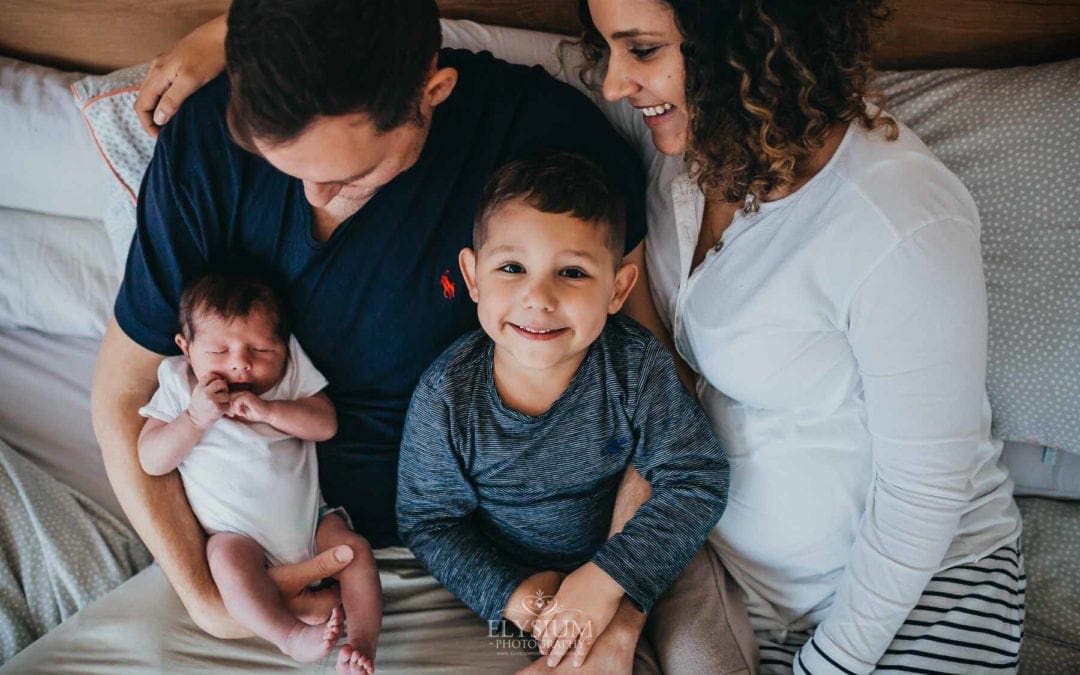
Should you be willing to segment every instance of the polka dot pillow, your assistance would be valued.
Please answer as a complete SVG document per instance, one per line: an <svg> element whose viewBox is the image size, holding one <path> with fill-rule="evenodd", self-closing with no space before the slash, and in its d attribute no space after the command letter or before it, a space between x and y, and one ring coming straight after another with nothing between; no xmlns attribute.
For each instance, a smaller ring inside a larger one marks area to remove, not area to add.
<svg viewBox="0 0 1080 675"><path fill-rule="evenodd" d="M138 93L138 88L150 64L141 64L105 75L85 77L72 84L71 89L97 147L115 180L107 199L103 220L114 254L120 265L125 263L135 226L135 201L143 175L153 153L155 140L143 131L133 110L134 101Z"/></svg>
<svg viewBox="0 0 1080 675"><path fill-rule="evenodd" d="M875 83L888 97L886 108L916 132L931 149L968 187L978 206L982 223L982 243L989 300L989 345L988 386L995 436L1080 453L1080 59L1032 67L995 70L953 70L883 73Z"/></svg>

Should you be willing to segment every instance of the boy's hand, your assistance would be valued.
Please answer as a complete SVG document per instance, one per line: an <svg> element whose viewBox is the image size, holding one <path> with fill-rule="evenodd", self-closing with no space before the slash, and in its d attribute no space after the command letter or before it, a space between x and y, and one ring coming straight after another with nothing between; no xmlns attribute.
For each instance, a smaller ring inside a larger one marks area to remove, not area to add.
<svg viewBox="0 0 1080 675"><path fill-rule="evenodd" d="M540 642L540 651L548 656L547 667L555 667L570 650L574 649L573 665L578 666L584 663L589 651L596 640L605 630L617 611L624 593L623 589L601 569L590 561L566 577L554 599L555 609L550 615L534 622L532 634Z"/></svg>
<svg viewBox="0 0 1080 675"><path fill-rule="evenodd" d="M533 622L544 617L554 606L551 601L558 591L561 584L567 575L556 571L542 571L533 574L524 580L512 594L504 611L504 617L522 630L528 632L532 632Z"/></svg>
<svg viewBox="0 0 1080 675"><path fill-rule="evenodd" d="M230 406L230 400L227 382L216 373L207 373L199 381L193 391L187 411L193 423L200 429L204 430L208 428L228 411Z"/></svg>
<svg viewBox="0 0 1080 675"><path fill-rule="evenodd" d="M231 395L227 414L229 417L249 422L269 422L271 405L250 391L240 391Z"/></svg>

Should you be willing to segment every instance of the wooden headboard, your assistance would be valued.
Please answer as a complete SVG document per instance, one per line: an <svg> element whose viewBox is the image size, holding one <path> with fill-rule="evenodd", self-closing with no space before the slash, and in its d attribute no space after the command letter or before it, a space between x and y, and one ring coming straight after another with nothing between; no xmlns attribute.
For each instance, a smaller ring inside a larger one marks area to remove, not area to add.
<svg viewBox="0 0 1080 675"><path fill-rule="evenodd" d="M1080 57L1080 0L890 0L895 12L876 59L879 68L1001 67ZM174 43L195 26L224 11L230 2L226 0L0 0L0 53L51 65L99 73L145 61ZM444 17L467 18L487 23L573 34L578 32L576 0L438 0Z"/></svg>

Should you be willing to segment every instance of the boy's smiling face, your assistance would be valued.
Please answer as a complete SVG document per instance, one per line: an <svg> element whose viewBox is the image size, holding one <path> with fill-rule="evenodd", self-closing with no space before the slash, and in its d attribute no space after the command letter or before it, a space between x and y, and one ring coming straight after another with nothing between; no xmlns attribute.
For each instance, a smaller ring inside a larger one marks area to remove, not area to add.
<svg viewBox="0 0 1080 675"><path fill-rule="evenodd" d="M619 311L637 278L637 268L629 263L618 267L607 245L605 227L587 223L568 214L552 214L539 211L520 200L512 200L488 216L487 233L479 252L464 248L460 257L462 272L472 298L477 303L480 325L496 344L496 361L518 368L536 371L566 369L572 376L583 359L588 348L602 332L608 315Z"/></svg>
<svg viewBox="0 0 1080 675"><path fill-rule="evenodd" d="M254 307L250 314L227 321L212 313L200 312L194 317L193 336L189 342L182 333L176 336L176 342L186 357L197 380L212 371L226 381L230 393L248 390L259 396L272 388L282 378L288 351L287 346L278 335L276 321Z"/></svg>

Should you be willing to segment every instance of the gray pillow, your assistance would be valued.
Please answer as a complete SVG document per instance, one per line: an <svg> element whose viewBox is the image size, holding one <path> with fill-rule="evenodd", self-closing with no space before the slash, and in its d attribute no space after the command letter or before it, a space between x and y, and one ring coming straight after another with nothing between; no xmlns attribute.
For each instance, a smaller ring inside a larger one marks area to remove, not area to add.
<svg viewBox="0 0 1080 675"><path fill-rule="evenodd" d="M1080 63L1079 59L1030 67L995 70L950 70L883 73L875 84L889 97L885 108L914 130L942 161L961 178L977 202L982 222L982 243L989 298L989 343L988 390L993 412L993 432L1001 438L1080 452Z"/></svg>

